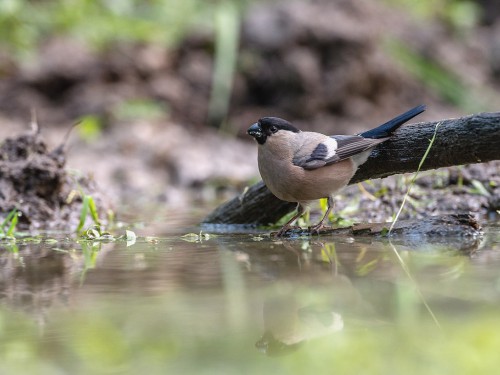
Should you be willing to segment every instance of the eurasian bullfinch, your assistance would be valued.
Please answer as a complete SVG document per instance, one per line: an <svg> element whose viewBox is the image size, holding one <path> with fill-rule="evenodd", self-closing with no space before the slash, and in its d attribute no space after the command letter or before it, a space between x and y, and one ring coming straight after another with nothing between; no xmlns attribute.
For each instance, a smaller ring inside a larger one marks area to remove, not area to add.
<svg viewBox="0 0 500 375"><path fill-rule="evenodd" d="M314 132L301 131L284 119L273 117L264 117L249 127L247 133L256 139L258 146L258 166L263 181L273 194L281 200L298 203L297 213L280 229L276 236L283 236L291 227L291 223L301 216L310 202L322 198L328 198L328 208L325 214L318 224L310 228L312 233L317 233L323 227L323 223L331 211L334 205L334 195L341 189L346 186L354 175L358 167L368 159L373 147L389 139L394 131L403 124L424 111L426 106L420 105L371 130L355 135L335 135L329 136Z"/></svg>

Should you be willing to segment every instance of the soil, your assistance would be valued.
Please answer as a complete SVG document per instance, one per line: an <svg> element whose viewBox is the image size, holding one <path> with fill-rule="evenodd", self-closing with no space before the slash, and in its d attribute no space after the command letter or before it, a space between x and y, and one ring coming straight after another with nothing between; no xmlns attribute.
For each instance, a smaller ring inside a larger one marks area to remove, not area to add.
<svg viewBox="0 0 500 375"><path fill-rule="evenodd" d="M62 36L47 39L31 62L16 62L3 55L0 61L0 138L6 140L2 143L0 209L4 214L16 206L23 212L23 225L30 227L57 227L73 221L79 211L80 197L65 204L69 193L82 187L101 200L101 207L145 206L184 207L227 199L258 178L255 145L243 135L247 126L263 115L274 115L293 120L300 128L334 134L352 134L369 128L416 104L426 103L430 109L419 119L428 120L460 116L467 110L451 102L430 84L423 81L389 53L388 45L395 40L411 48L418 55L431 59L455 77L465 91L477 92L478 110L496 111L500 106L500 97L491 94L500 88L498 23L486 18L475 28L461 33L437 19L419 20L400 9L369 1L354 2L339 0L310 2L294 1L252 5L245 14L242 24L239 56L234 81L229 114L208 114L213 64L214 39L212 31L196 28L174 48L141 44L116 44L104 51L96 51L79 41ZM440 177L428 177L429 183L418 183L433 203L422 207L433 213L461 208L483 214L498 210L498 162L482 166L466 167L443 172L450 183L436 196L436 184ZM68 142L66 155L58 148L68 128L77 119L88 114L98 117L102 127L99 136L90 142L78 137L78 127ZM397 192L398 178L385 181L395 193L379 203L368 203L370 210L361 209L360 219L373 220L374 210L382 210L381 217L401 199L403 192ZM164 112L154 117L126 117L121 113L126 104L138 100L154 102ZM25 133L32 109L36 109L45 143L37 132ZM224 119L235 136L222 135L216 127ZM474 179L484 185L489 195L476 193ZM79 182L69 171L74 169L83 171ZM459 185L452 185L457 173L464 176ZM481 1L485 8L491 2Z"/></svg>
<svg viewBox="0 0 500 375"><path fill-rule="evenodd" d="M76 229L82 206L82 195L91 194L102 211L107 205L89 179L82 176L71 175L65 168L65 153L63 145L49 151L36 128L34 131L5 139L0 146L0 210L4 215L16 209L19 216L17 229L33 231L40 228L47 229L57 228Z"/></svg>

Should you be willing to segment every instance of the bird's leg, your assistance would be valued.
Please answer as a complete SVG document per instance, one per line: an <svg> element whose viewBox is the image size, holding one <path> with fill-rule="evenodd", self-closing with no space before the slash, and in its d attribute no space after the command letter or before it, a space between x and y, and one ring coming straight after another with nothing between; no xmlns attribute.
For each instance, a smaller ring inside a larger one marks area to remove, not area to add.
<svg viewBox="0 0 500 375"><path fill-rule="evenodd" d="M332 196L328 196L328 207L324 215L318 224L315 225L309 228L311 234L319 234L319 231L324 227L323 222L324 224L325 219L327 219L330 213L333 209L335 205L335 202Z"/></svg>
<svg viewBox="0 0 500 375"><path fill-rule="evenodd" d="M277 232L276 236L279 237L283 236L288 230L292 228L291 224L301 216L302 216L305 210L305 209L299 202L297 208L297 213Z"/></svg>

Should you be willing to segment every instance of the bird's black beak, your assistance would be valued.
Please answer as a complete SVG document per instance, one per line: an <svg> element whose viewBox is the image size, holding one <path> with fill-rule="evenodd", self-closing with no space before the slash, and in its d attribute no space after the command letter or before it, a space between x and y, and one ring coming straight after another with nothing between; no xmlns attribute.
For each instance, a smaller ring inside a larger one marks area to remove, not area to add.
<svg viewBox="0 0 500 375"><path fill-rule="evenodd" d="M259 123L255 123L249 127L247 131L247 134L257 139L261 138L263 135L262 129Z"/></svg>

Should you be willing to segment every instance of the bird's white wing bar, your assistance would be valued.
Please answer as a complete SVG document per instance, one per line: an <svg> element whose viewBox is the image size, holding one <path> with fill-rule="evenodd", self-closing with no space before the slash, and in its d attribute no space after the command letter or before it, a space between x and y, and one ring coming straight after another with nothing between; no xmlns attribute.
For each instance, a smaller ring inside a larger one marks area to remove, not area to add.
<svg viewBox="0 0 500 375"><path fill-rule="evenodd" d="M338 146L336 140L330 137L322 136L323 137L305 138L306 140L296 152L292 160L293 164L308 170L320 168L338 157L336 155L336 150Z"/></svg>
<svg viewBox="0 0 500 375"><path fill-rule="evenodd" d="M376 139L366 138L357 135L353 136L348 136L343 135L339 136L330 136L337 141L338 148L335 155L339 158L335 162L349 158L361 153L388 139L386 138Z"/></svg>
<svg viewBox="0 0 500 375"><path fill-rule="evenodd" d="M308 170L316 169L328 165L336 163L359 154L384 141L386 139L368 139L361 136L336 136L326 137L319 142L307 145L296 152L293 159L293 164Z"/></svg>

